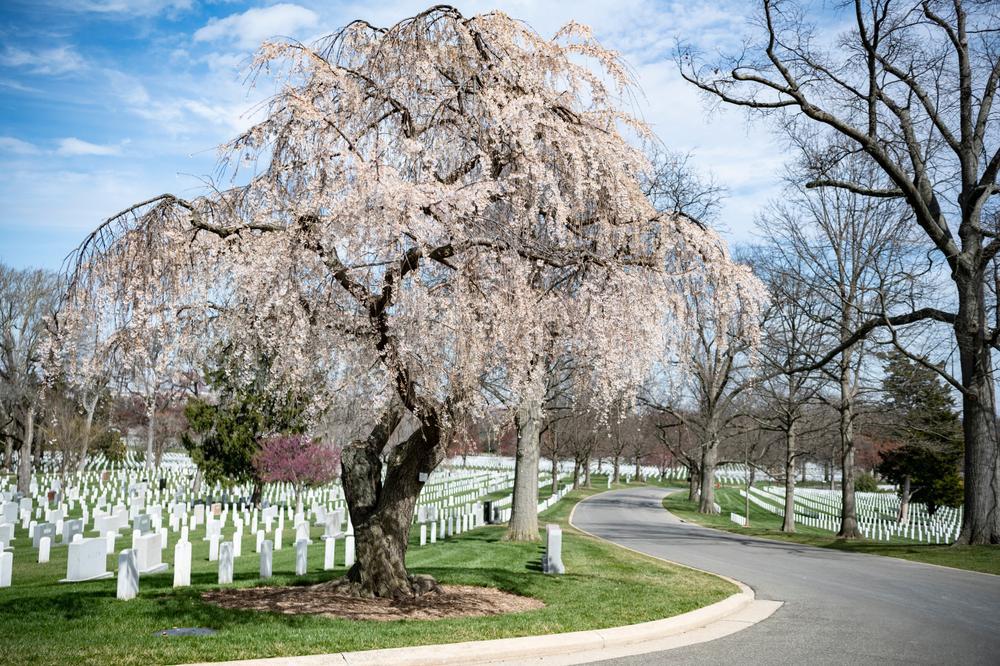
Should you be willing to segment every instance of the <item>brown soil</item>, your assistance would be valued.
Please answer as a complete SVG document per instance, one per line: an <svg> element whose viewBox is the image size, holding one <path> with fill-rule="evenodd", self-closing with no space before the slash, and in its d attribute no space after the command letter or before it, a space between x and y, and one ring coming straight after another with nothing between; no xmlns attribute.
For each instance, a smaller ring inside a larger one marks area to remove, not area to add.
<svg viewBox="0 0 1000 666"><path fill-rule="evenodd" d="M494 588L452 585L443 585L440 592L432 592L415 597L399 599L363 598L333 593L328 583L311 586L235 588L202 593L204 601L229 609L265 611L289 614L317 614L341 619L386 621L397 620L423 620L494 615L527 611L543 608L544 604L539 600L503 592Z"/></svg>

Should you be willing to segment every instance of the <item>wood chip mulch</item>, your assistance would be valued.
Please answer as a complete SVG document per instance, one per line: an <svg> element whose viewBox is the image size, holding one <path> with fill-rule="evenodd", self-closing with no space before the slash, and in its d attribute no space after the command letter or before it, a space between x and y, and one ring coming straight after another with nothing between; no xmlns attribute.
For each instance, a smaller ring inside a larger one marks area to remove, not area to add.
<svg viewBox="0 0 1000 666"><path fill-rule="evenodd" d="M362 598L332 593L326 584L310 586L234 588L203 593L202 598L209 603L229 609L267 611L288 614L315 614L342 619L386 621L399 620L427 620L449 618L484 616L522 612L543 608L544 604L539 600L503 592L494 588L454 585L442 585L441 592L401 599Z"/></svg>

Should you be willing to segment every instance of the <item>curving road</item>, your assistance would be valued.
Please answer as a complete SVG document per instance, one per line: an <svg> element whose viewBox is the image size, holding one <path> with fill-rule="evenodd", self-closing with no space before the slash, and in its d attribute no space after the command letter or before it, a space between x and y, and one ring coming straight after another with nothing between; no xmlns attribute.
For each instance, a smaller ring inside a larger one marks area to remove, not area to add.
<svg viewBox="0 0 1000 666"><path fill-rule="evenodd" d="M731 662L762 664L1000 664L1000 577L909 562L893 558L858 554L752 538L684 523L662 508L663 489L644 487L603 493L578 505L571 522L582 530L642 552L734 578L752 587L758 598L784 601L773 616L740 632L712 641L668 651L602 662L606 664L715 664Z"/></svg>

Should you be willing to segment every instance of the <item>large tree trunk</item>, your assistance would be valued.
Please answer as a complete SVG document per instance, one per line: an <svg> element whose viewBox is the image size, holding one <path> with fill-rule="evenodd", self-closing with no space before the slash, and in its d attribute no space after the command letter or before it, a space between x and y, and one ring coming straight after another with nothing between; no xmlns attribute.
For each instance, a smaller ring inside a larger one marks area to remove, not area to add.
<svg viewBox="0 0 1000 666"><path fill-rule="evenodd" d="M591 488L590 456L588 452L584 459L584 484L586 488Z"/></svg>
<svg viewBox="0 0 1000 666"><path fill-rule="evenodd" d="M535 541L539 540L537 515L538 495L538 478L541 420L541 400L534 397L524 398L516 413L517 439L514 485L511 516L505 539L513 541Z"/></svg>
<svg viewBox="0 0 1000 666"><path fill-rule="evenodd" d="M426 478L445 456L444 439L439 427L425 416L421 426L392 451L386 464L386 475L383 483L380 453L393 430L379 429L379 434L366 442L345 447L342 454L342 481L355 535L356 561L339 585L360 596L387 598L405 597L435 589L437 585L428 577L411 577L404 566L415 505Z"/></svg>
<svg viewBox="0 0 1000 666"><path fill-rule="evenodd" d="M5 437L4 462L3 471L14 472L13 455L13 437L7 436L9 437Z"/></svg>
<svg viewBox="0 0 1000 666"><path fill-rule="evenodd" d="M719 440L714 436L710 436L702 451L699 513L708 514L717 514L718 511L715 506L715 479L714 475L717 459Z"/></svg>
<svg viewBox="0 0 1000 666"><path fill-rule="evenodd" d="M620 456L616 453L613 458L613 472L612 483L616 484L620 483Z"/></svg>
<svg viewBox="0 0 1000 666"><path fill-rule="evenodd" d="M963 432L965 444L964 473L964 501L963 522L957 544L1000 544L1000 511L998 507L998 494L1000 490L1000 467L997 460L998 452L994 381L992 367L992 353L986 333L987 325L982 273L976 271L970 276L956 275L959 305L954 326L961 364L963 392Z"/></svg>
<svg viewBox="0 0 1000 666"><path fill-rule="evenodd" d="M556 494L558 492L559 484L559 480L558 459L554 454L552 458L551 471L552 475L551 484L551 488L552 494Z"/></svg>
<svg viewBox="0 0 1000 666"><path fill-rule="evenodd" d="M797 449L796 430L796 424L792 420L786 432L785 488L784 514L782 528L782 532L795 533L795 516L794 507L795 485L795 458Z"/></svg>
<svg viewBox="0 0 1000 666"><path fill-rule="evenodd" d="M30 491L30 485L32 473L32 445L34 438L34 405L32 402L25 410L23 437L19 457L17 488L18 492L28 495Z"/></svg>

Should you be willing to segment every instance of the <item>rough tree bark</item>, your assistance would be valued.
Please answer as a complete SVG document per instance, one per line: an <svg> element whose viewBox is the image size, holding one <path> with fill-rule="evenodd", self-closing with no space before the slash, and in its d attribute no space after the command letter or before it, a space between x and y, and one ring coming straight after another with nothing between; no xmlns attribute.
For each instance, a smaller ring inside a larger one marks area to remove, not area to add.
<svg viewBox="0 0 1000 666"><path fill-rule="evenodd" d="M345 577L334 585L358 596L389 598L406 597L436 589L433 579L426 576L409 576L405 566L405 558L415 505L423 485L422 474L429 475L445 456L444 438L435 416L422 415L420 427L392 450L385 464L386 472L384 483L382 479L382 452L398 422L398 416L390 415L378 424L367 439L345 447L342 453L342 480L354 531L357 559Z"/></svg>
<svg viewBox="0 0 1000 666"><path fill-rule="evenodd" d="M539 540L537 513L540 436L542 415L541 399L537 397L526 397L518 408L516 416L517 440L514 488L513 492L511 517L505 539L512 541L535 541Z"/></svg>
<svg viewBox="0 0 1000 666"><path fill-rule="evenodd" d="M963 432L965 444L964 474L965 500L963 511L963 524L958 543L969 544L1000 543L1000 508L997 501L1000 496L1000 465L998 461L998 443L993 369L987 317L985 309L984 277L978 269L968 276L960 270L955 278L958 288L958 311L954 327L959 352L963 388Z"/></svg>

